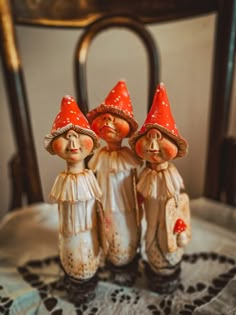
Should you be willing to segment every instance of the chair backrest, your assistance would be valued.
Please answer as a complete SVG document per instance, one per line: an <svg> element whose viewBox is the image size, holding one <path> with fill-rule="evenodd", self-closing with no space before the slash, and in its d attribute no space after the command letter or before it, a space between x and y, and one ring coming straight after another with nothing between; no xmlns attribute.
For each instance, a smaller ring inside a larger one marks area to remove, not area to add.
<svg viewBox="0 0 236 315"><path fill-rule="evenodd" d="M235 140L228 140L227 136L234 65L236 17L236 0L191 0L184 1L174 0L150 1L145 0L113 1L104 0L74 1L59 0L55 1L35 1L0 0L0 28L1 54L12 122L17 146L17 153L11 162L12 188L12 203L10 208L20 207L22 203L22 196L26 195L28 203L43 201L42 190L30 119L28 102L21 60L16 37L15 25L19 24L43 27L81 28L85 30L78 43L75 58L75 72L78 101L84 113L88 112L88 101L86 67L89 46L93 39L102 31L111 27L120 27L128 29L137 34L146 49L149 62L149 86L147 111L150 107L155 87L159 79L158 54L155 42L146 26L150 24L198 16L214 12L217 16L215 31L214 63L212 77L212 86L207 160L205 176L205 183L204 196L236 205L236 169L235 165L236 149ZM229 166L226 173L223 165ZM227 150L221 149L226 146Z"/></svg>

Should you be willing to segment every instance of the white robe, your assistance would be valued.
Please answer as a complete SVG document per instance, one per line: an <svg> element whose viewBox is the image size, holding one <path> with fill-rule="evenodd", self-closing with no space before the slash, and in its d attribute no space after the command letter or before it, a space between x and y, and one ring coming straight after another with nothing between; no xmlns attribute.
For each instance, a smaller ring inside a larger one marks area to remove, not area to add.
<svg viewBox="0 0 236 315"><path fill-rule="evenodd" d="M93 172L90 170L85 170L76 174L63 172L57 177L51 191L50 196L51 200L58 203L59 221L59 250L62 266L68 275L79 280L85 280L91 278L96 272L99 266L100 252L100 245L98 239L97 221L96 212L96 200L101 199L101 191Z"/></svg>
<svg viewBox="0 0 236 315"><path fill-rule="evenodd" d="M157 272L164 268L174 266L181 260L183 253L183 249L179 248L174 252L170 253L167 248L167 234L165 214L165 208L167 200L171 197L178 199L180 192L184 187L182 178L173 164L169 164L166 162L159 165L159 170L154 170L146 167L140 175L137 186L137 190L144 198L145 216L146 214L147 228L145 238L145 248L148 261L152 269Z"/></svg>
<svg viewBox="0 0 236 315"><path fill-rule="evenodd" d="M132 179L131 170L138 167L141 163L140 160L135 157L133 153L128 147L124 147L116 151L109 151L105 146L96 151L94 155L89 162L89 166L97 175L97 179L102 191L102 203L104 208L107 225L108 259L115 265L120 266L129 263L135 256L139 245L140 229L137 223L134 190Z"/></svg>

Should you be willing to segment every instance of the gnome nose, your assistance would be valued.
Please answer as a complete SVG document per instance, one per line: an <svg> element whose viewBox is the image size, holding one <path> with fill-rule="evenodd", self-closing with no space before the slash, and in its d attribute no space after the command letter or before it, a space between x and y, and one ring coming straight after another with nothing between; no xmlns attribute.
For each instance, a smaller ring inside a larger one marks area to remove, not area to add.
<svg viewBox="0 0 236 315"><path fill-rule="evenodd" d="M159 150L159 146L157 138L152 138L150 147L152 151L153 150Z"/></svg>
<svg viewBox="0 0 236 315"><path fill-rule="evenodd" d="M161 137L161 133L156 129L150 129L147 134L147 138L149 139L149 146L150 150L155 151L153 150L157 151L160 149L159 141Z"/></svg>
<svg viewBox="0 0 236 315"><path fill-rule="evenodd" d="M75 149L76 147L76 142L74 137L72 138L70 138L69 141L69 148L71 149Z"/></svg>
<svg viewBox="0 0 236 315"><path fill-rule="evenodd" d="M78 149L78 139L79 141L77 134L73 133L69 133L67 137L68 139L68 149L71 150Z"/></svg>
<svg viewBox="0 0 236 315"><path fill-rule="evenodd" d="M114 121L114 117L110 114L108 113L104 115L104 118L105 124L109 124L109 123Z"/></svg>

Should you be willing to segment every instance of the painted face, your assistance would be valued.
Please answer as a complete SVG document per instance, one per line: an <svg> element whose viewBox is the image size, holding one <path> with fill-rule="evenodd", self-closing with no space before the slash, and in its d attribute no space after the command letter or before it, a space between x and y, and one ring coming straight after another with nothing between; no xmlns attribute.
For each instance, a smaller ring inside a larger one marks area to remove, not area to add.
<svg viewBox="0 0 236 315"><path fill-rule="evenodd" d="M101 114L94 119L92 123L92 128L100 138L101 138L107 142L119 142L123 140L128 135L130 131L130 127L128 122L124 119L117 115L109 113L103 113L105 114Z"/></svg>
<svg viewBox="0 0 236 315"><path fill-rule="evenodd" d="M156 128L152 128L146 133L138 139L135 145L135 150L138 156L139 156L143 159L151 163L156 163L158 164L167 161L171 160L177 156L178 150L177 146Z"/></svg>
<svg viewBox="0 0 236 315"><path fill-rule="evenodd" d="M70 130L59 136L52 142L52 148L55 153L63 159L69 162L75 163L84 160L91 152L93 148L93 141L91 137L87 135L80 133L77 132L72 129L70 129Z"/></svg>

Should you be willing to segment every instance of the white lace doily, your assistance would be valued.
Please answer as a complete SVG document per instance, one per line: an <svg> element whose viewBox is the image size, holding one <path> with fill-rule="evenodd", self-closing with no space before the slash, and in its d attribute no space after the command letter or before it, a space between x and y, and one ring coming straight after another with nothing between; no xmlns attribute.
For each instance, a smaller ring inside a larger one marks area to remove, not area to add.
<svg viewBox="0 0 236 315"><path fill-rule="evenodd" d="M121 287L110 282L110 272L102 267L99 273L99 281L96 291L96 298L87 304L76 304L69 303L63 285L63 274L61 270L57 253L57 229L56 208L46 205L39 205L32 209L27 209L24 214L15 214L5 219L0 227L0 314L20 315L33 314L43 315L47 314L56 315L64 314L68 315L81 314L90 315L94 314L115 315L151 314L155 315L162 314L179 314L183 315L194 314L200 315L209 314L219 315L226 314L234 315L236 311L236 233L216 224L212 224L193 214L192 224L193 238L187 249L182 262L182 273L180 286L173 294L164 296L149 291L143 267L143 261L140 259L138 277L133 287ZM214 205L214 215L218 215L218 205ZM202 208L202 211L207 211L207 208Z"/></svg>

